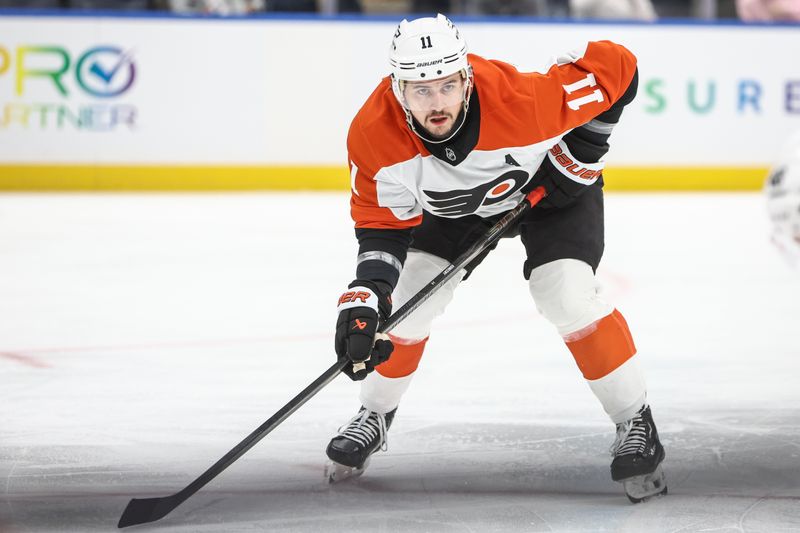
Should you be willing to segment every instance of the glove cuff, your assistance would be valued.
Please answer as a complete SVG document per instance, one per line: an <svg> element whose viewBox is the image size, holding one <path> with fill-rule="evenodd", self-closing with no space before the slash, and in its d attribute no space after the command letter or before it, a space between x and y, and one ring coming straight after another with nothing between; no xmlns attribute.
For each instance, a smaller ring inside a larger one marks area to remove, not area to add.
<svg viewBox="0 0 800 533"><path fill-rule="evenodd" d="M381 320L388 318L391 313L392 308L391 299L391 286L383 282L369 280L357 279L349 284L348 290L343 293L339 300L337 308L337 312L354 307L369 307L375 310L378 314Z"/></svg>
<svg viewBox="0 0 800 533"><path fill-rule="evenodd" d="M356 307L367 307L372 308L377 314L379 311L379 298L376 291L366 286L351 284L347 291L340 296L337 307L337 312Z"/></svg>

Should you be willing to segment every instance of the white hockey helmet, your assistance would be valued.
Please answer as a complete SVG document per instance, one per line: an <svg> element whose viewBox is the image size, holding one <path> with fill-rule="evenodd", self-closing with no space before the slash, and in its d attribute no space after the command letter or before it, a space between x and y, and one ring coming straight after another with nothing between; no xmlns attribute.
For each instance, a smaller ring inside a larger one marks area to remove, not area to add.
<svg viewBox="0 0 800 533"><path fill-rule="evenodd" d="M468 101L472 86L472 70L467 59L467 44L457 28L446 16L439 14L435 17L425 17L409 21L405 19L401 21L396 30L391 44L389 57L391 68L391 78L394 95L404 110L410 126L415 132L410 111L403 93L405 82L435 80L460 72L465 81L463 97L465 115L468 108ZM460 125L452 131L451 137L459 130Z"/></svg>
<svg viewBox="0 0 800 533"><path fill-rule="evenodd" d="M793 243L800 251L800 134L794 136L777 163L772 168L764 186L768 214L771 221L774 236L782 239L786 242Z"/></svg>
<svg viewBox="0 0 800 533"><path fill-rule="evenodd" d="M390 60L393 80L414 81L442 78L468 68L466 43L458 30L450 20L441 13L434 17L427 17L416 19L410 22L405 19L400 22L393 37L390 52Z"/></svg>

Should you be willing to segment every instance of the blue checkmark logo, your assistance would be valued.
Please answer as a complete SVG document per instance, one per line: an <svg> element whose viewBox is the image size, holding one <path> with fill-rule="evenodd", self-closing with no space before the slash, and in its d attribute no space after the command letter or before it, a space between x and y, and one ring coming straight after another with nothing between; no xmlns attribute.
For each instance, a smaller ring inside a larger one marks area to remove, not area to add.
<svg viewBox="0 0 800 533"><path fill-rule="evenodd" d="M131 51L125 52L118 47L106 46L99 46L88 50L83 54L76 65L77 79L82 89L94 96L104 98L117 96L125 92L132 86L136 76L136 68Z"/></svg>
<svg viewBox="0 0 800 533"><path fill-rule="evenodd" d="M127 55L121 55L111 69L106 69L97 61L93 62L89 70L89 71L105 81L106 84L110 84L115 75L128 60Z"/></svg>

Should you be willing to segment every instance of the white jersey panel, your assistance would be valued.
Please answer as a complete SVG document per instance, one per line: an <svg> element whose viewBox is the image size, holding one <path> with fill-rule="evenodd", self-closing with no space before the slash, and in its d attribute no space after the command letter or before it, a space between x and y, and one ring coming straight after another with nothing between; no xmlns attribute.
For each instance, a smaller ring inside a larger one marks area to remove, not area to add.
<svg viewBox="0 0 800 533"><path fill-rule="evenodd" d="M522 201L523 195L520 191L529 181L542 162L548 150L553 147L567 133L531 145L490 150L474 150L458 165L454 166L431 155L419 156L381 169L375 176L379 205L390 209L398 219L406 220L420 214L423 210L442 217L457 218L473 214L486 218L509 211Z"/></svg>
<svg viewBox="0 0 800 533"><path fill-rule="evenodd" d="M399 164L381 169L375 176L377 200L379 206L390 209L395 217L400 220L408 220L422 214L422 207L414 190L408 187L405 181L398 180L389 169L402 165L406 165L402 172L419 172L422 157L418 155L411 159Z"/></svg>

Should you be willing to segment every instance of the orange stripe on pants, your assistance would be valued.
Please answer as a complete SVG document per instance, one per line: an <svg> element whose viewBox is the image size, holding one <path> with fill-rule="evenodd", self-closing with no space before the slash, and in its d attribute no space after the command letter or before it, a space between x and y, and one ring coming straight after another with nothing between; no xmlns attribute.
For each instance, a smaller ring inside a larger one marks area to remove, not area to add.
<svg viewBox="0 0 800 533"><path fill-rule="evenodd" d="M615 309L611 314L597 321L577 332L565 337L566 344L573 355L579 368L587 380L594 380L604 377L620 366L636 353L636 349L626 321L620 312Z"/></svg>
<svg viewBox="0 0 800 533"><path fill-rule="evenodd" d="M398 378L407 376L415 372L418 367L421 358L428 338L409 344L402 339L390 336L394 345L394 349L389 360L375 367L378 373L385 377L394 378Z"/></svg>

